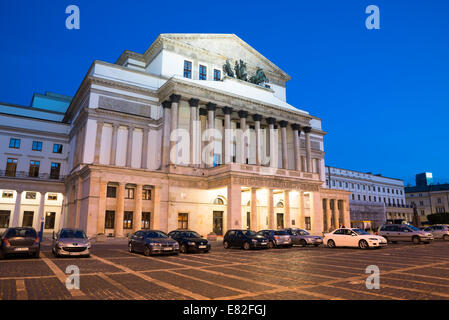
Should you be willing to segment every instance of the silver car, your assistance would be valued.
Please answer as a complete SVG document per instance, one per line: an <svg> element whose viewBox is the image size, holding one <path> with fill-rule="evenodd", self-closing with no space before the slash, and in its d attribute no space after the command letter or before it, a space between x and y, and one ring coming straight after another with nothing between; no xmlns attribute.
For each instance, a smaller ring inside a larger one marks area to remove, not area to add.
<svg viewBox="0 0 449 320"><path fill-rule="evenodd" d="M447 225L434 225L424 229L424 231L432 233L435 239L442 239L446 241L449 241L449 226Z"/></svg>
<svg viewBox="0 0 449 320"><path fill-rule="evenodd" d="M411 225L403 224L387 224L379 227L378 235L384 237L389 242L395 243L399 241L405 241L412 242L416 244L423 242L425 243L429 243L434 240L432 233L425 231L423 231Z"/></svg>
<svg viewBox="0 0 449 320"><path fill-rule="evenodd" d="M323 238L319 236L316 236L312 235L305 230L296 228L286 228L288 229L284 229L290 236L293 245L299 245L304 247L308 245L320 246L323 242Z"/></svg>
<svg viewBox="0 0 449 320"><path fill-rule="evenodd" d="M89 239L83 230L77 229L64 228L57 233L53 233L52 252L56 257L65 256L82 256L89 257L90 255L91 244Z"/></svg>

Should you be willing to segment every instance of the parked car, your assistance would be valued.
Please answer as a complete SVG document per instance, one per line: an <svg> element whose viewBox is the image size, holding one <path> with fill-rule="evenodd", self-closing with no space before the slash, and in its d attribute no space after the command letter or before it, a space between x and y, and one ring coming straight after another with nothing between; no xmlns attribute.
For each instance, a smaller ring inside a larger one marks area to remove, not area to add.
<svg viewBox="0 0 449 320"><path fill-rule="evenodd" d="M157 254L179 254L179 245L177 241L169 237L168 235L161 231L155 230L141 230L132 234L129 238L128 244L128 248L129 252L142 252L146 256Z"/></svg>
<svg viewBox="0 0 449 320"><path fill-rule="evenodd" d="M340 228L324 235L324 241L328 247L332 248L339 247L358 247L361 249L367 249L371 247L379 248L387 245L387 240L381 236L377 235L372 235L361 229L355 228Z"/></svg>
<svg viewBox="0 0 449 320"><path fill-rule="evenodd" d="M411 241L416 244L423 242L425 243L429 243L434 240L432 233L425 231L420 230L412 225L400 224L387 224L380 227L378 233L379 235L384 237L388 241L395 243L399 241Z"/></svg>
<svg viewBox="0 0 449 320"><path fill-rule="evenodd" d="M286 228L288 229L284 229L290 236L293 245L307 246L308 245L320 246L323 242L323 238L319 236L316 236L312 235L305 230L296 228Z"/></svg>
<svg viewBox="0 0 449 320"><path fill-rule="evenodd" d="M434 239L442 239L446 241L449 241L449 226L447 225L434 225L424 229L425 232L429 232L433 234Z"/></svg>
<svg viewBox="0 0 449 320"><path fill-rule="evenodd" d="M53 232L52 248L52 252L55 257L66 256L82 256L89 257L90 255L91 244L90 241L83 230L77 229L67 228L63 228L57 233Z"/></svg>
<svg viewBox="0 0 449 320"><path fill-rule="evenodd" d="M209 252L211 247L209 241L194 231L184 230L176 230L169 233L167 235L175 240L179 243L179 250L181 253L194 252L202 252L206 253Z"/></svg>
<svg viewBox="0 0 449 320"><path fill-rule="evenodd" d="M258 232L258 233L262 235L268 239L269 240L268 247L271 248L288 247L292 247L292 241L287 231L283 230L262 230Z"/></svg>
<svg viewBox="0 0 449 320"><path fill-rule="evenodd" d="M226 250L232 247L237 247L242 248L246 250L253 248L268 248L268 239L252 230L247 230L236 229L232 230L228 230L225 235L223 239L223 245Z"/></svg>
<svg viewBox="0 0 449 320"><path fill-rule="evenodd" d="M27 254L33 257L39 258L40 248L40 240L35 229L34 228L16 227L12 227L14 228L9 228L2 233L0 240L0 258L4 257L11 254Z"/></svg>

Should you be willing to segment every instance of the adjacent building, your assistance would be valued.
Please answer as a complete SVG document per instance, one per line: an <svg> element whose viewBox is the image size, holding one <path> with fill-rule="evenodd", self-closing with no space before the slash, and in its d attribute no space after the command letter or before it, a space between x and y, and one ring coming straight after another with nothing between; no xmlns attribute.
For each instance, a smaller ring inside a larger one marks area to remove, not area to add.
<svg viewBox="0 0 449 320"><path fill-rule="evenodd" d="M89 236L106 235L121 237L141 228L150 228L168 231L179 228L196 230L202 234L222 234L231 228L250 228L255 230L269 228L300 227L318 234L341 225L349 225L349 189L327 188L325 184L324 143L321 119L286 102L286 83L291 79L286 73L234 34L161 34L143 54L125 50L115 64L94 60L73 98L52 94L36 95L31 106L0 105L0 162L2 170L0 176L0 227L31 225L39 229L42 220L47 233L62 226L83 228ZM398 197L392 195L386 199L399 205Z"/></svg>
<svg viewBox="0 0 449 320"><path fill-rule="evenodd" d="M368 173L328 166L326 166L326 187L339 190L345 190L351 192L350 199L350 209L351 225L366 228L375 228L387 222L400 221L411 222L413 217L413 210L406 203L403 180L385 177L379 174Z"/></svg>

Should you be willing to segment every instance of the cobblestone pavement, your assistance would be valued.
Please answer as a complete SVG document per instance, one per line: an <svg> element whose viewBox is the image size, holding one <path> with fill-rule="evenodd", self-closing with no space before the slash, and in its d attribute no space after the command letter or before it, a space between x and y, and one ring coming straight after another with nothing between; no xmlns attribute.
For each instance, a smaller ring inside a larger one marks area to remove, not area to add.
<svg viewBox="0 0 449 320"><path fill-rule="evenodd" d="M416 245L407 243L392 244L385 248L365 251L358 249L317 247L245 251L237 249L224 250L219 243L213 243L211 252L207 254L181 254L177 256L160 256L146 257L140 254L127 253L126 242L115 242L94 244L90 258L54 258L48 245L42 245L41 258L11 257L0 261L0 299L8 300L45 299L95 299L102 300L121 299L158 299L162 300L211 299L229 300L276 299L290 300L303 299L449 299L449 242L437 241L431 244ZM68 290L65 285L67 277L66 267L74 264L80 268L80 290ZM367 290L365 282L368 275L365 268L370 265L377 265L380 270L380 289Z"/></svg>

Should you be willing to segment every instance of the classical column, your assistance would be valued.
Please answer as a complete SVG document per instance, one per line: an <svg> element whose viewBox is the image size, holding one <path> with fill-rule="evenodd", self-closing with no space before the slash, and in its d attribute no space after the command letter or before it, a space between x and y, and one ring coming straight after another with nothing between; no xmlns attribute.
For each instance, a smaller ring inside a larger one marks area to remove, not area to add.
<svg viewBox="0 0 449 320"><path fill-rule="evenodd" d="M198 134L197 119L199 99L193 99L193 98L189 100L190 110L190 123L189 127L190 131L190 165L195 165L195 167L198 163Z"/></svg>
<svg viewBox="0 0 449 320"><path fill-rule="evenodd" d="M288 159L287 140L287 135L286 128L288 124L288 122L286 121L280 121L279 123L281 127L281 131L282 147L282 168L284 169L288 169Z"/></svg>
<svg viewBox="0 0 449 320"><path fill-rule="evenodd" d="M250 224L251 230L253 230L257 231L258 229L258 223L257 204L257 189L255 188L251 188L251 207Z"/></svg>
<svg viewBox="0 0 449 320"><path fill-rule="evenodd" d="M97 119L97 127L95 144L94 163L95 164L99 164L100 158L101 144L101 140L103 128L104 124L103 121L98 121Z"/></svg>
<svg viewBox="0 0 449 320"><path fill-rule="evenodd" d="M300 171L301 169L301 165L300 148L300 144L299 135L300 125L298 124L292 124L291 126L293 131L294 147L295 165L295 169L296 171Z"/></svg>
<svg viewBox="0 0 449 320"><path fill-rule="evenodd" d="M332 200L333 206L332 210L333 218L334 226L333 224L334 229L340 228L339 227L339 218L338 205L337 200L333 199Z"/></svg>
<svg viewBox="0 0 449 320"><path fill-rule="evenodd" d="M124 201L125 183L119 183L118 189L117 192L116 204L115 221L115 237L123 237L124 212Z"/></svg>
<svg viewBox="0 0 449 320"><path fill-rule="evenodd" d="M344 200L343 203L344 216L343 219L343 224L346 228L350 228L351 226L350 217L350 213L349 202L348 200Z"/></svg>
<svg viewBox="0 0 449 320"><path fill-rule="evenodd" d="M19 223L20 214L21 202L23 190L17 190L16 193L16 198L12 222L12 227L18 227L20 226Z"/></svg>
<svg viewBox="0 0 449 320"><path fill-rule="evenodd" d="M114 124L116 123L112 124L113 129L112 134L110 153L110 164L112 165L116 165L116 158L117 142L118 130L120 126L119 124Z"/></svg>
<svg viewBox="0 0 449 320"><path fill-rule="evenodd" d="M242 164L246 164L247 154L247 147L246 149L247 144L247 140L245 135L246 129L246 120L248 115L247 111L242 110L238 112L238 114L240 118L240 129L242 133L238 140L240 141L239 150L238 149L239 158L238 162Z"/></svg>
<svg viewBox="0 0 449 320"><path fill-rule="evenodd" d="M271 189L268 189L268 228L270 229L274 229L276 228L275 215L274 210L274 206L273 189L269 188Z"/></svg>
<svg viewBox="0 0 449 320"><path fill-rule="evenodd" d="M148 169L148 144L149 134L149 130L148 126L143 128L142 147L141 164L141 168L144 169Z"/></svg>
<svg viewBox="0 0 449 320"><path fill-rule="evenodd" d="M227 164L232 162L232 147L231 140L232 136L231 127L231 114L233 110L232 108L228 107L223 107L224 118L224 122L225 126L224 125L223 143L223 156L224 154L223 163Z"/></svg>
<svg viewBox="0 0 449 320"><path fill-rule="evenodd" d="M38 228L37 226L38 233L41 229L41 222L44 222L45 217L44 216L45 201L46 193L44 192L39 192L40 196L40 199L38 213L38 220L37 218ZM45 222L43 227L44 229L45 227Z"/></svg>
<svg viewBox="0 0 449 320"><path fill-rule="evenodd" d="M171 131L169 135L170 143L170 158L174 157L172 158L174 159L170 159L170 163L174 163L177 164L178 162L178 154L177 149L178 135L177 137L176 131L178 128L178 115L179 103L181 96L179 95L173 94L169 97L172 103L171 108ZM172 138L172 132L175 132L175 133Z"/></svg>
<svg viewBox="0 0 449 320"><path fill-rule="evenodd" d="M305 138L306 154L306 171L308 172L312 172L312 161L311 146L310 137L311 127L304 127L303 129L305 134Z"/></svg>
<svg viewBox="0 0 449 320"><path fill-rule="evenodd" d="M107 181L100 181L99 198L99 204L97 220L97 234L104 234L105 232L105 214L106 208L107 188Z"/></svg>
<svg viewBox="0 0 449 320"><path fill-rule="evenodd" d="M154 204L153 211L151 218L150 225L151 228L157 230L161 230L161 187L159 186L155 186L154 188L153 203Z"/></svg>
<svg viewBox="0 0 449 320"><path fill-rule="evenodd" d="M284 190L284 206L285 222L285 226L286 228L290 228L291 227L291 223L290 204L290 191L288 190Z"/></svg>
<svg viewBox="0 0 449 320"><path fill-rule="evenodd" d="M126 167L131 167L132 163L133 142L133 140L134 126L128 126L128 131L127 146L126 163Z"/></svg>
<svg viewBox="0 0 449 320"><path fill-rule="evenodd" d="M261 138L260 121L262 120L262 116L258 114L253 115L253 117L255 124L256 144L256 165L260 166L261 164Z"/></svg>
<svg viewBox="0 0 449 320"><path fill-rule="evenodd" d="M165 170L170 161L170 136L171 130L170 126L171 110L172 102L170 101L164 101L162 104L164 111L164 115L163 138L162 145L161 170Z"/></svg>
<svg viewBox="0 0 449 320"><path fill-rule="evenodd" d="M135 201L135 207L133 219L133 232L141 230L142 218L142 192L143 187L140 183L136 186Z"/></svg>
<svg viewBox="0 0 449 320"><path fill-rule="evenodd" d="M305 229L305 217L304 198L304 192L300 190L298 193L298 202L299 218L299 222L298 224L299 228L304 229Z"/></svg>
<svg viewBox="0 0 449 320"><path fill-rule="evenodd" d="M268 138L269 150L270 161L269 163L270 167L275 168L279 167L278 166L278 141L276 133L274 127L276 120L275 118L270 117L266 119L269 127L269 140Z"/></svg>
<svg viewBox="0 0 449 320"><path fill-rule="evenodd" d="M227 186L227 194L228 198L227 209L227 230L234 229L242 229L242 220L241 197L241 186L236 184L231 184Z"/></svg>
<svg viewBox="0 0 449 320"><path fill-rule="evenodd" d="M199 159L201 166L201 168L205 168L207 159L206 155L203 155L204 150L205 151L207 135L203 138L203 134L206 132L207 128L207 117L208 113L206 109L200 108L199 113L201 124L200 139L201 141L199 153L200 159Z"/></svg>
<svg viewBox="0 0 449 320"><path fill-rule="evenodd" d="M331 216L332 214L330 206L330 201L327 197L325 200L325 210L326 226L326 230L323 230L328 232L332 231L332 225L331 220L332 222Z"/></svg>
<svg viewBox="0 0 449 320"><path fill-rule="evenodd" d="M205 106L207 106L208 114L208 128L209 136L208 134L209 148L209 152L207 156L207 164L209 167L213 167L214 163L214 151L215 133L214 128L215 130L215 112L217 105L213 103L209 103Z"/></svg>

